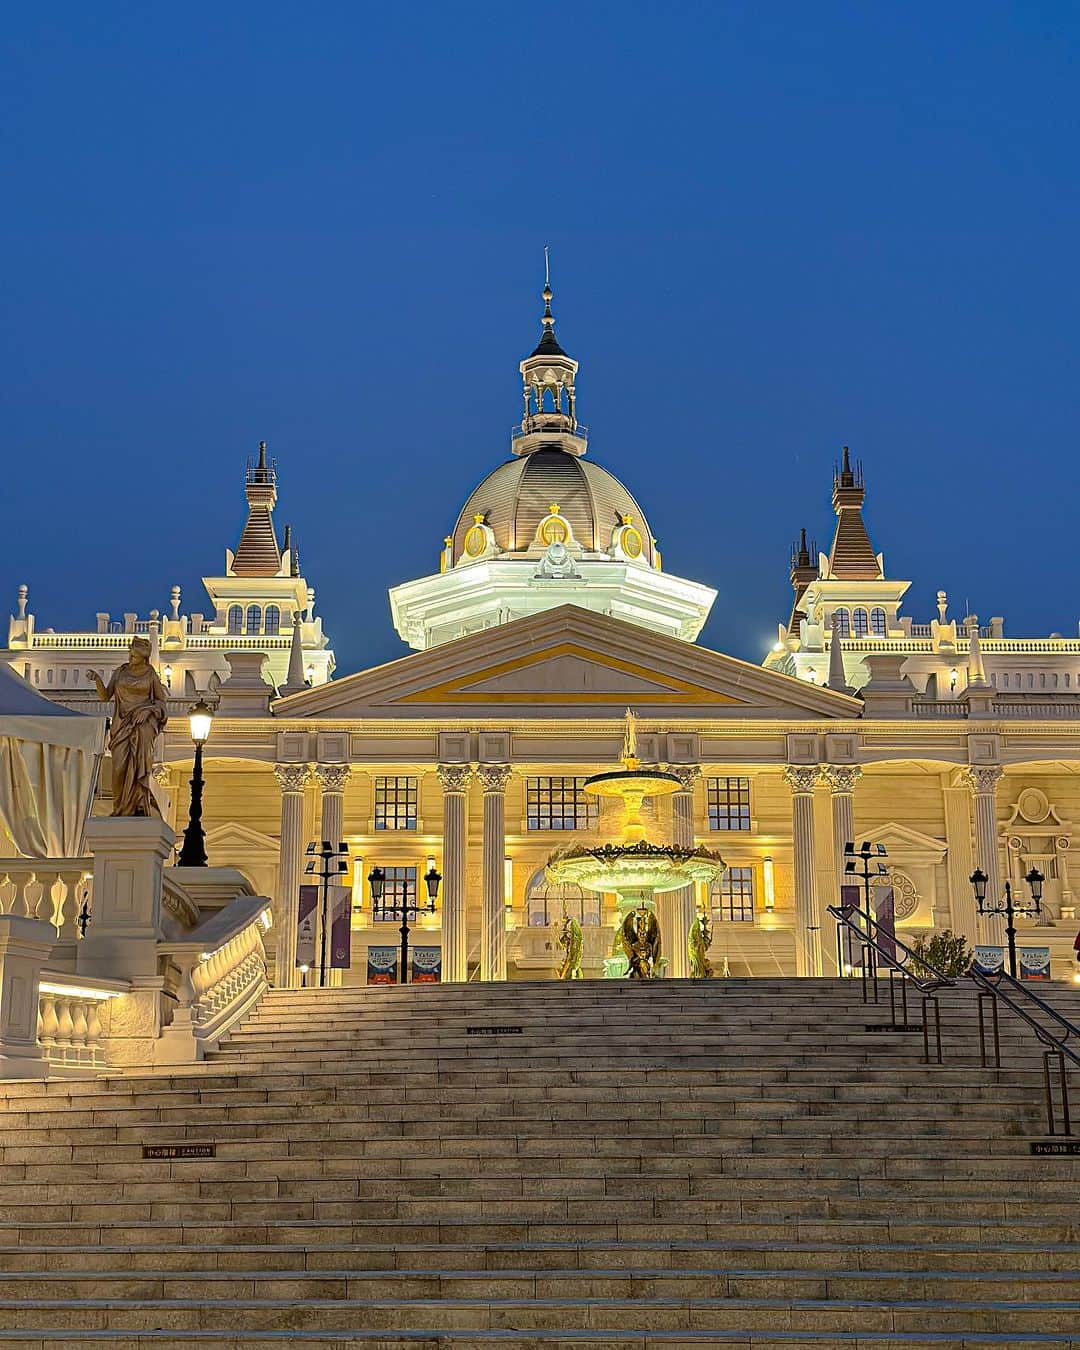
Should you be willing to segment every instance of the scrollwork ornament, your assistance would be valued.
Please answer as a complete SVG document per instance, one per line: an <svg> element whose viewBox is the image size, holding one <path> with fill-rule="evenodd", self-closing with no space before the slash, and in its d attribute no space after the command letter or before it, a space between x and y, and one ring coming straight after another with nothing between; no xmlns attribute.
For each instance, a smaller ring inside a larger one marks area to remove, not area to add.
<svg viewBox="0 0 1080 1350"><path fill-rule="evenodd" d="M345 764L317 764L314 771L324 793L342 793L351 778L351 767Z"/></svg>
<svg viewBox="0 0 1080 1350"><path fill-rule="evenodd" d="M436 768L444 793L465 793L472 776L472 768L466 764L441 764Z"/></svg>
<svg viewBox="0 0 1080 1350"><path fill-rule="evenodd" d="M685 793L692 793L702 774L702 768L698 765L668 765L668 771L680 780L681 791Z"/></svg>
<svg viewBox="0 0 1080 1350"><path fill-rule="evenodd" d="M784 780L795 795L811 794L820 778L820 768L815 765L786 765L783 771Z"/></svg>
<svg viewBox="0 0 1080 1350"><path fill-rule="evenodd" d="M282 793L302 793L311 776L311 770L309 765L302 763L292 763L290 764L275 764L274 769L274 774Z"/></svg>
<svg viewBox="0 0 1080 1350"><path fill-rule="evenodd" d="M823 775L834 795L853 794L863 771L861 767L853 765L825 765L822 770Z"/></svg>
<svg viewBox="0 0 1080 1350"><path fill-rule="evenodd" d="M485 764L478 767L476 771L476 775L481 784L484 793L501 794L505 792L511 773L511 766L504 764L499 765L491 764Z"/></svg>
<svg viewBox="0 0 1080 1350"><path fill-rule="evenodd" d="M967 783L974 795L991 795L995 793L997 784L1003 775L1003 769L997 765L971 766L966 769L964 776Z"/></svg>

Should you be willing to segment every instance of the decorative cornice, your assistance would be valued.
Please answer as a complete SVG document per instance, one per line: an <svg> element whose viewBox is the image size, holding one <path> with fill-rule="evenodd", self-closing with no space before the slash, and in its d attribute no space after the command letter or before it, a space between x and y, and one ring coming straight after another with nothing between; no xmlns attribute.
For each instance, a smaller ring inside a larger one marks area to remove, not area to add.
<svg viewBox="0 0 1080 1350"><path fill-rule="evenodd" d="M808 795L812 793L821 776L821 771L818 765L786 765L783 770L783 774L785 781L795 795Z"/></svg>
<svg viewBox="0 0 1080 1350"><path fill-rule="evenodd" d="M311 767L307 764L299 763L291 764L274 764L274 774L282 793L302 793L311 776Z"/></svg>
<svg viewBox="0 0 1080 1350"><path fill-rule="evenodd" d="M314 773L321 787L324 794L343 793L345 787L351 778L351 767L344 764L317 764L314 768Z"/></svg>
<svg viewBox="0 0 1080 1350"><path fill-rule="evenodd" d="M864 772L860 766L836 765L823 765L821 771L824 778L829 785L831 792L835 795L854 793L856 785Z"/></svg>
<svg viewBox="0 0 1080 1350"><path fill-rule="evenodd" d="M511 773L511 767L507 764L485 764L478 767L476 771L476 775L481 784L484 794L501 794L505 792Z"/></svg>
<svg viewBox="0 0 1080 1350"><path fill-rule="evenodd" d="M963 775L970 789L974 795L993 795L996 790L996 786L1003 774L1002 766L990 765L988 766L970 766L965 770Z"/></svg>
<svg viewBox="0 0 1080 1350"><path fill-rule="evenodd" d="M436 769L444 792L448 794L455 793L464 794L473 775L471 767L466 764L439 764Z"/></svg>
<svg viewBox="0 0 1080 1350"><path fill-rule="evenodd" d="M702 774L701 765L676 765L668 764L667 771L678 778L681 784L680 793L692 793Z"/></svg>

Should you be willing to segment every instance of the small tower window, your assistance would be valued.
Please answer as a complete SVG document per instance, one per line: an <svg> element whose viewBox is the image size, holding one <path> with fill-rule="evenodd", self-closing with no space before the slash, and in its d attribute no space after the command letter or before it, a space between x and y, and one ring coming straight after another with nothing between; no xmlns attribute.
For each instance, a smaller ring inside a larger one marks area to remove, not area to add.
<svg viewBox="0 0 1080 1350"><path fill-rule="evenodd" d="M280 607L274 604L267 606L265 613L264 628L265 635L278 635L280 630Z"/></svg>
<svg viewBox="0 0 1080 1350"><path fill-rule="evenodd" d="M868 628L868 615L866 609L858 608L853 611L853 630L855 638L867 636Z"/></svg>
<svg viewBox="0 0 1080 1350"><path fill-rule="evenodd" d="M848 610L844 608L839 608L834 611L832 619L832 628L834 633L841 638L846 638L850 636L850 618Z"/></svg>
<svg viewBox="0 0 1080 1350"><path fill-rule="evenodd" d="M886 636L886 617L884 609L879 607L874 607L870 613L870 629L873 636Z"/></svg>
<svg viewBox="0 0 1080 1350"><path fill-rule="evenodd" d="M243 608L239 605L233 605L228 609L227 630L230 635L237 635L243 633Z"/></svg>
<svg viewBox="0 0 1080 1350"><path fill-rule="evenodd" d="M256 635L260 632L262 615L260 606L253 604L247 608L246 633L249 635Z"/></svg>

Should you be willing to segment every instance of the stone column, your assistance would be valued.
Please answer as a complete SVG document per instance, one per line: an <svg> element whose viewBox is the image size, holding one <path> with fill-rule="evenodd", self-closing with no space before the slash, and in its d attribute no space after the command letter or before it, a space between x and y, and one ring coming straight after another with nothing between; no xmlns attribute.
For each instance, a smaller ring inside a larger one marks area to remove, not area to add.
<svg viewBox="0 0 1080 1350"><path fill-rule="evenodd" d="M301 882L303 863L303 794L312 772L308 764L277 764L273 769L282 795L281 800L278 891L275 918L276 939L275 954L276 983L280 987L298 987L300 983L296 962L298 892Z"/></svg>
<svg viewBox="0 0 1080 1350"><path fill-rule="evenodd" d="M313 771L322 791L319 840L327 840L335 850L342 840L343 820L343 796L345 788L351 777L351 768L344 764L317 764Z"/></svg>
<svg viewBox="0 0 1080 1350"><path fill-rule="evenodd" d="M968 785L958 787L948 786L943 789L945 814L945 830L947 849L946 865L948 878L950 925L954 933L965 937L970 948L978 941L979 923L973 890L969 878L975 866L972 844L972 795Z"/></svg>
<svg viewBox="0 0 1080 1350"><path fill-rule="evenodd" d="M847 842L855 843L853 807L853 798L855 787L863 772L859 766L825 765L821 771L830 788L834 858L837 892L828 898L828 904L839 904L839 886L845 884L845 873L844 849Z"/></svg>
<svg viewBox="0 0 1080 1350"><path fill-rule="evenodd" d="M821 974L821 950L815 878L815 846L813 820L813 792L820 775L819 767L787 765L784 770L784 778L792 792L793 812L793 841L795 884L795 935L796 973L800 976L816 976Z"/></svg>
<svg viewBox="0 0 1080 1350"><path fill-rule="evenodd" d="M86 823L84 839L94 858L91 920L85 937L77 944L76 967L79 974L117 979L156 978L158 974L157 942L162 938L162 901L163 867L176 839L174 833L163 821L150 817L93 817Z"/></svg>
<svg viewBox="0 0 1080 1350"><path fill-rule="evenodd" d="M483 844L482 867L483 909L481 940L481 978L490 981L504 981L506 977L506 923L503 887L503 865L505 853L505 791L511 772L509 764L480 765L476 772L483 790Z"/></svg>
<svg viewBox="0 0 1080 1350"><path fill-rule="evenodd" d="M56 944L56 930L50 922L14 914L0 915L0 1080L44 1078L48 1070L37 1035L40 972Z"/></svg>
<svg viewBox="0 0 1080 1350"><path fill-rule="evenodd" d="M670 944L664 954L668 959L667 975L672 978L688 978L690 973L687 949L687 939L695 917L695 891L692 885L658 896L660 908L667 909ZM694 848L694 788L701 775L700 766L690 766L670 766L670 771L680 779L681 787L672 797L672 841L676 846Z"/></svg>
<svg viewBox="0 0 1080 1350"><path fill-rule="evenodd" d="M442 977L445 982L464 982L467 978L467 907L466 884L466 794L472 771L468 765L441 764L437 770L444 794L443 807L443 888L441 921L442 943Z"/></svg>
<svg viewBox="0 0 1080 1350"><path fill-rule="evenodd" d="M975 864L988 876L986 892L988 901L997 901L1004 895L999 858L996 810L996 789L1003 773L1002 767L995 766L970 766L966 772L967 781L974 798ZM1003 915L987 915L979 918L979 940L989 945L1005 945L1005 920Z"/></svg>

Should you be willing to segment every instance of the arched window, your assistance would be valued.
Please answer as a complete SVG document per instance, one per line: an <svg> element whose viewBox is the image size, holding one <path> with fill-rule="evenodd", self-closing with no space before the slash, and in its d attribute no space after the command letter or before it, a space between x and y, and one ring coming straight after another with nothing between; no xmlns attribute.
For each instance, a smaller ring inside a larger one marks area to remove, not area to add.
<svg viewBox="0 0 1080 1350"><path fill-rule="evenodd" d="M248 635L259 634L261 627L261 607L255 604L251 604L247 609L246 632Z"/></svg>
<svg viewBox="0 0 1080 1350"><path fill-rule="evenodd" d="M230 635L237 635L243 633L243 608L239 605L233 605L228 609L227 630Z"/></svg>
<svg viewBox="0 0 1080 1350"><path fill-rule="evenodd" d="M870 613L870 629L872 634L876 636L886 636L886 617L884 609L879 607L874 607Z"/></svg>
<svg viewBox="0 0 1080 1350"><path fill-rule="evenodd" d="M856 608L853 613L853 630L855 638L867 636L868 628L868 619L867 610L860 608Z"/></svg>
<svg viewBox="0 0 1080 1350"><path fill-rule="evenodd" d="M527 924L531 927L543 927L559 924L564 912L584 926L599 927L601 923L601 910L602 898L599 892L586 892L576 885L557 885L548 881L545 871L542 867L530 879L526 888Z"/></svg>
<svg viewBox="0 0 1080 1350"><path fill-rule="evenodd" d="M1005 690L1009 688L1009 677L1008 673L1003 673L1002 680L1002 686Z"/></svg>
<svg viewBox="0 0 1080 1350"><path fill-rule="evenodd" d="M1030 690L1034 688L1034 673L1029 673L1027 677L1027 686Z"/></svg>
<svg viewBox="0 0 1080 1350"><path fill-rule="evenodd" d="M846 638L850 636L850 619L848 610L844 608L838 608L833 612L832 621L832 630L839 638Z"/></svg>
<svg viewBox="0 0 1080 1350"><path fill-rule="evenodd" d="M1064 688L1070 688L1070 674L1065 672L1064 677Z"/></svg>
<svg viewBox="0 0 1080 1350"><path fill-rule="evenodd" d="M265 635L278 635L280 628L280 607L274 604L269 604L265 610L264 631Z"/></svg>
<svg viewBox="0 0 1080 1350"><path fill-rule="evenodd" d="M1045 673L1040 673L1039 678L1039 688L1046 688L1046 677Z"/></svg>

